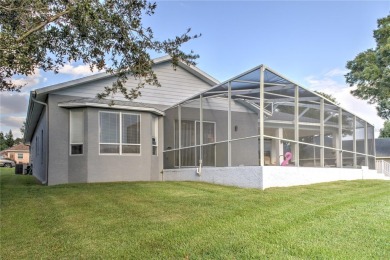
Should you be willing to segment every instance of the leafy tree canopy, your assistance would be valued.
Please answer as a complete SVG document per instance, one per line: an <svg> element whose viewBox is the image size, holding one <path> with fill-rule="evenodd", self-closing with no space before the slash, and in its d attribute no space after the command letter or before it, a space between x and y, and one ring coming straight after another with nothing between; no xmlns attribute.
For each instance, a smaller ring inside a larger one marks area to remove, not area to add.
<svg viewBox="0 0 390 260"><path fill-rule="evenodd" d="M390 121L386 121L384 122L384 126L381 130L380 128L380 133L379 137L382 138L390 138Z"/></svg>
<svg viewBox="0 0 390 260"><path fill-rule="evenodd" d="M8 0L0 0L0 91L9 90L19 90L21 86L15 85L12 81L12 77L18 75L32 75L35 69L58 72L67 62L80 61L89 65L91 69L105 70L109 73L117 75L117 79L111 86L107 86L103 93L99 93L98 97L102 98L114 93L122 93L127 99L133 99L140 95L140 89L146 84L161 86L152 68L153 63L149 54L151 51L168 54L172 57L173 66L177 66L180 60L190 65L194 65L198 56L192 52L186 53L179 49L183 44L201 35L189 35L190 28L183 34L172 39L160 40L155 40L152 28L143 26L143 18L154 14L157 5L144 0L28 0L21 1ZM130 72L140 83L132 89L127 89L124 84Z"/></svg>
<svg viewBox="0 0 390 260"><path fill-rule="evenodd" d="M4 150L9 147L7 145L5 142L4 133L2 132L0 132L0 151Z"/></svg>
<svg viewBox="0 0 390 260"><path fill-rule="evenodd" d="M8 130L10 131L6 134L5 135L4 137L5 143L7 147L8 148L13 146L14 144L14 140L12 130Z"/></svg>
<svg viewBox="0 0 390 260"><path fill-rule="evenodd" d="M367 100L371 103L378 103L377 107L378 115L385 119L390 119L390 14L386 17L378 20L378 28L374 32L374 37L376 41L376 49L369 49L357 55L354 60L348 61L346 66L350 71L345 75L346 81L351 86L357 86L356 90L351 91L352 94L360 99Z"/></svg>

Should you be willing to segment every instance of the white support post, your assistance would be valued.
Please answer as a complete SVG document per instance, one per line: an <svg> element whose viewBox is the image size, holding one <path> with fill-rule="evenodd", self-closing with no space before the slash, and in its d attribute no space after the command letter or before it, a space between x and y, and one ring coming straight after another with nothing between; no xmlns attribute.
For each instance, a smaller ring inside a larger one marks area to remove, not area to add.
<svg viewBox="0 0 390 260"><path fill-rule="evenodd" d="M231 125L232 121L231 118L231 82L229 82L228 85L228 167L231 167L232 165L231 148L231 143L232 135L231 131L232 131Z"/></svg>
<svg viewBox="0 0 390 260"><path fill-rule="evenodd" d="M179 105L178 108L178 131L179 129L178 142L179 142L178 145L179 150L178 151L178 167L181 168L181 146L182 148L181 141L182 137L181 128L181 105Z"/></svg>
<svg viewBox="0 0 390 260"><path fill-rule="evenodd" d="M299 168L299 142L299 116L300 118L299 111L299 86L295 85L295 90L294 109L294 129L295 127L294 136L295 143L294 146L294 155L293 157L295 161L295 166L298 166Z"/></svg>
<svg viewBox="0 0 390 260"><path fill-rule="evenodd" d="M324 167L325 166L325 162L324 157L325 157L324 140L324 100L322 97L320 100L320 147L321 145L320 152L320 167Z"/></svg>
<svg viewBox="0 0 390 260"><path fill-rule="evenodd" d="M260 109L259 121L260 133L260 148L259 146L260 152L260 166L264 166L264 71L265 69L263 65L260 68L260 105L259 103Z"/></svg>
<svg viewBox="0 0 390 260"><path fill-rule="evenodd" d="M357 164L356 147L356 116L353 116L353 162L354 168L357 168Z"/></svg>
<svg viewBox="0 0 390 260"><path fill-rule="evenodd" d="M199 156L198 160L199 166L202 163L203 159L203 124L203 95L200 95L199 101L200 111L200 123L199 144Z"/></svg>
<svg viewBox="0 0 390 260"><path fill-rule="evenodd" d="M343 150L342 143L342 110L343 109L339 108L339 112L338 127L338 137L337 139L338 149L342 150L338 152L337 155L337 167L343 168L343 157L342 148Z"/></svg>
<svg viewBox="0 0 390 260"><path fill-rule="evenodd" d="M364 128L365 132L364 141L365 157L365 166L369 167L368 156L368 131L367 122L365 122Z"/></svg>

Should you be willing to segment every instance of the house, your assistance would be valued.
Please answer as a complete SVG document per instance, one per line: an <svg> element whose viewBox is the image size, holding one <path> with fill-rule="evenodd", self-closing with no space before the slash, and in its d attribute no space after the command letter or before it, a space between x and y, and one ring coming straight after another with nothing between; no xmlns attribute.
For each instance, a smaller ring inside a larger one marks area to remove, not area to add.
<svg viewBox="0 0 390 260"><path fill-rule="evenodd" d="M30 155L28 146L23 144L18 144L2 151L1 152L1 153L4 157L9 158L19 164L25 164L29 163Z"/></svg>
<svg viewBox="0 0 390 260"><path fill-rule="evenodd" d="M111 106L112 100L99 100L94 97L115 79L113 75L99 74L31 91L27 117L25 138L31 145L31 160L34 175L42 182L51 185L65 183L84 182L195 180L246 187L263 188L275 186L286 186L327 181L369 178L378 178L375 171L374 128L371 124L323 97L302 87L263 65L259 66L221 83L206 73L197 68L180 63L176 71L171 68L169 56L154 60L154 69L162 86L158 88L147 85L142 91L142 96L134 101L125 100L119 96L113 96L115 105ZM131 79L126 83L129 88L138 85L137 81Z"/></svg>
<svg viewBox="0 0 390 260"><path fill-rule="evenodd" d="M195 67L190 67L181 62L175 71L171 65L169 56L154 60L154 70L162 86L160 88L148 86L141 90L142 94L135 102L124 100L121 96L115 97L115 105L111 106L111 100L100 100L96 98L96 94L103 91L104 87L111 84L115 79L112 75L102 73L79 79L35 90L30 93L26 124L25 140L31 145L31 162L33 169L33 173L41 182L49 185L78 182L140 181L159 180L163 165L163 138L165 110L180 101L219 83L217 80ZM136 86L139 82L129 77L126 87Z"/></svg>

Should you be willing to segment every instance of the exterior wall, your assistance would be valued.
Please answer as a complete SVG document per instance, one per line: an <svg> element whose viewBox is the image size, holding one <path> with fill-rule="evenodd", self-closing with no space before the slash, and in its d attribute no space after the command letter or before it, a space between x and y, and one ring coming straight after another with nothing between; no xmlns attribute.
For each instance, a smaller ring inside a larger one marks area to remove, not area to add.
<svg viewBox="0 0 390 260"><path fill-rule="evenodd" d="M47 182L46 166L47 162L46 154L47 148L47 132L46 113L46 109L44 109L36 126L30 146L30 163L33 168L33 174L37 179L43 183Z"/></svg>
<svg viewBox="0 0 390 260"><path fill-rule="evenodd" d="M196 77L187 71L180 67L178 67L174 71L169 61L168 62L155 65L153 69L156 74L161 85L161 87L149 86L145 86L145 88L141 89L142 96L134 100L137 102L162 105L171 106L181 101L194 95L199 92L210 88L209 84ZM114 80L114 77L109 77L102 80L92 82L58 91L55 94L73 96L77 98L86 97L91 98L95 98L97 93L103 92L105 86L111 85ZM138 85L138 81L131 77L129 77L126 86L130 88ZM119 95L114 98L120 100L125 100L122 96Z"/></svg>
<svg viewBox="0 0 390 260"><path fill-rule="evenodd" d="M88 171L87 182L101 182L124 181L142 181L159 180L159 173L162 169L162 162L159 166L160 157L162 157L161 147L159 147L159 152L157 156L152 156L151 124L152 114L145 112L135 112L141 114L141 137L140 135L141 150L141 154L117 155L99 155L99 111L111 111L113 110L104 109L88 108L88 144L86 148L88 151ZM160 133L162 130L162 125L160 122L159 127ZM160 142L163 140L157 140Z"/></svg>
<svg viewBox="0 0 390 260"><path fill-rule="evenodd" d="M380 157L376 157L376 160L382 160L386 162L390 163L390 158Z"/></svg>
<svg viewBox="0 0 390 260"><path fill-rule="evenodd" d="M389 180L390 179L365 167L361 169L324 168L296 167L268 166L263 167L259 166L233 167L203 168L200 175L196 173L196 168L174 169L164 169L163 181L197 181L248 188L255 188L264 189L272 187L283 187L312 184L317 183L344 180L375 179Z"/></svg>
<svg viewBox="0 0 390 260"><path fill-rule="evenodd" d="M50 129L49 133L50 137L49 150L49 185L68 183L93 182L134 181L148 181L152 180L156 181L161 179L163 148L163 117L159 117L158 155L152 155L152 142L151 138L152 132L152 115L148 112L131 112L140 114L141 118L141 153L129 155L99 155L99 111L108 111L129 112L127 111L99 108L80 108L70 109L58 107L58 102L73 100L74 96L64 96L51 94L49 97L49 121ZM70 143L69 139L70 119L70 110L84 111L84 132L83 155L70 155Z"/></svg>
<svg viewBox="0 0 390 260"><path fill-rule="evenodd" d="M13 160L17 162L16 163L26 164L30 162L30 156L29 152L23 151L7 151L4 156ZM22 154L23 156L23 158L18 158L18 154Z"/></svg>
<svg viewBox="0 0 390 260"><path fill-rule="evenodd" d="M263 189L271 187L284 187L300 185L307 185L316 183L327 182L342 180L374 179L382 179L382 175L378 174L374 171L368 170L366 166L361 169L332 168L304 167L292 167L275 166L271 167L264 167L263 176L264 181L263 184Z"/></svg>
<svg viewBox="0 0 390 260"><path fill-rule="evenodd" d="M200 175L196 173L196 168L176 169L164 170L163 177L163 181L196 181L217 184L247 188L256 188L261 189L263 185L262 172L262 167L254 166L249 166L245 167L228 167L208 168L206 167L202 168L202 172Z"/></svg>
<svg viewBox="0 0 390 260"><path fill-rule="evenodd" d="M68 170L69 162L69 111L70 110L58 107L58 102L74 99L74 97L69 97L51 94L50 94L48 98L49 116L49 171L48 184L52 185L64 183L69 183L68 175L69 169Z"/></svg>

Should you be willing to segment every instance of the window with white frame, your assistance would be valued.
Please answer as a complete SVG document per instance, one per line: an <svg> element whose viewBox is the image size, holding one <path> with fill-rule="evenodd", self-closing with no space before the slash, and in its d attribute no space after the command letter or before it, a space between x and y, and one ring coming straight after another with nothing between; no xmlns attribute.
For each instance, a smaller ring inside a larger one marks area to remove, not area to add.
<svg viewBox="0 0 390 260"><path fill-rule="evenodd" d="M23 153L18 153L18 159L23 159Z"/></svg>
<svg viewBox="0 0 390 260"><path fill-rule="evenodd" d="M99 112L99 116L100 146L100 154L140 154L140 115L136 114L117 112Z"/></svg>
<svg viewBox="0 0 390 260"><path fill-rule="evenodd" d="M70 154L73 155L81 155L83 154L84 134L84 111L70 111Z"/></svg>
<svg viewBox="0 0 390 260"><path fill-rule="evenodd" d="M152 116L152 128L151 126L152 132L152 155L159 155L157 154L158 148L158 117L156 116Z"/></svg>

